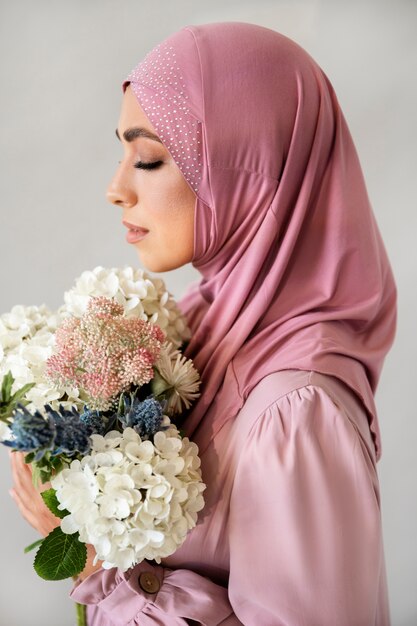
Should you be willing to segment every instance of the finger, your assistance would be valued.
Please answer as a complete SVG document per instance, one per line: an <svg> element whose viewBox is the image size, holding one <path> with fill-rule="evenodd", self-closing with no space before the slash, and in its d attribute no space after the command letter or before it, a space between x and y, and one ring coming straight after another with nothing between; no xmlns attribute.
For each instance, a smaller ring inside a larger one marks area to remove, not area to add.
<svg viewBox="0 0 417 626"><path fill-rule="evenodd" d="M26 469L22 465L16 453L11 454L11 466L13 478L13 481L19 490L27 490L29 485L29 479L31 482L31 478L28 474Z"/></svg>
<svg viewBox="0 0 417 626"><path fill-rule="evenodd" d="M16 462L16 467L21 468L22 472L25 471L31 479L34 471L34 467L32 463L26 463L24 459L25 459L26 453L16 451L13 455Z"/></svg>
<svg viewBox="0 0 417 626"><path fill-rule="evenodd" d="M36 492L29 492L22 489L19 486L15 485L14 488L9 491L10 494L16 502L20 505L21 509L27 511L31 511L35 515L40 515L44 506L45 506L38 493Z"/></svg>
<svg viewBox="0 0 417 626"><path fill-rule="evenodd" d="M32 501L33 504L39 505L40 496L39 493L33 485L31 473L26 471L25 468L20 467L18 463L14 461L12 473L13 475L13 482L21 500L27 501L28 505Z"/></svg>
<svg viewBox="0 0 417 626"><path fill-rule="evenodd" d="M11 456L12 467L19 473L24 477L31 478L32 472L29 464L24 461L24 454L20 452L14 452Z"/></svg>
<svg viewBox="0 0 417 626"><path fill-rule="evenodd" d="M41 535L46 536L54 527L50 520L46 519L36 510L34 511L27 507L25 503L21 498L19 494L16 490L12 489L9 492L11 496L16 504L23 518L34 528L38 531Z"/></svg>
<svg viewBox="0 0 417 626"><path fill-rule="evenodd" d="M13 454L15 454L15 458L17 465L24 469L29 473L31 473L31 465L25 462L25 459L26 453L17 451Z"/></svg>
<svg viewBox="0 0 417 626"><path fill-rule="evenodd" d="M26 471L27 471L28 475L32 476L33 472L33 467L31 463L26 463L25 460L26 453L24 453L20 452L19 454L18 452L18 462L22 468Z"/></svg>
<svg viewBox="0 0 417 626"><path fill-rule="evenodd" d="M23 468L27 469L29 465L24 462L24 455L22 452L16 451L12 451L14 452L10 452L10 460L11 464L15 467Z"/></svg>
<svg viewBox="0 0 417 626"><path fill-rule="evenodd" d="M35 517L32 511L28 509L25 503L22 499L18 491L12 488L9 492L12 498L16 504L22 516L31 524L36 521Z"/></svg>
<svg viewBox="0 0 417 626"><path fill-rule="evenodd" d="M25 463L25 454L17 450L14 452L12 452L12 457L15 463L20 466L22 467L26 466L27 468L27 463Z"/></svg>

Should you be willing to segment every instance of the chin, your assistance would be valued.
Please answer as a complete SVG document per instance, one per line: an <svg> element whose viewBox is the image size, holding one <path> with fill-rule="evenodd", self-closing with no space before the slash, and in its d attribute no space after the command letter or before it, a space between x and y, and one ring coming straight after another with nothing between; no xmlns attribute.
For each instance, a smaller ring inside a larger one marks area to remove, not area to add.
<svg viewBox="0 0 417 626"><path fill-rule="evenodd" d="M139 254L139 257L142 264L149 272L156 273L167 272L178 268L184 265L189 262L187 260L183 260L177 259L178 260L159 259L155 257Z"/></svg>

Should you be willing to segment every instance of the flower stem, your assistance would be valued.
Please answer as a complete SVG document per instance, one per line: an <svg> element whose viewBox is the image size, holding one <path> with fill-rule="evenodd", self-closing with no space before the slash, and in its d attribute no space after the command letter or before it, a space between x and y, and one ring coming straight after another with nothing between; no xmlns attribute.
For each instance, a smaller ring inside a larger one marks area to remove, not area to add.
<svg viewBox="0 0 417 626"><path fill-rule="evenodd" d="M77 619L77 626L87 626L86 613L86 606L78 603L75 603Z"/></svg>

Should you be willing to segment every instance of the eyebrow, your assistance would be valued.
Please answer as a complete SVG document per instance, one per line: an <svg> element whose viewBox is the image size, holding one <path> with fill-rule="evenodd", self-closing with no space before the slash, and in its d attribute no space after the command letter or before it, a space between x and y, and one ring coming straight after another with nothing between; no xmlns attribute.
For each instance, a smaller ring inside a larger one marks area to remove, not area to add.
<svg viewBox="0 0 417 626"><path fill-rule="evenodd" d="M141 127L132 127L127 129L123 132L123 136L126 141L131 142L138 138L146 138L151 139L160 143L162 143L161 139L156 135L151 132L145 128ZM117 127L115 132L118 139L120 140L120 136Z"/></svg>

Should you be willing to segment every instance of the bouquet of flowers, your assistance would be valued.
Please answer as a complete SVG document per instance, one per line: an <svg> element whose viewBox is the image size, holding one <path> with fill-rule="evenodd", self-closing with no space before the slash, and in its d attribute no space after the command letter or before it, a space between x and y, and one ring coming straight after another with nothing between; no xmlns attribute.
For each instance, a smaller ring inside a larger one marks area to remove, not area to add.
<svg viewBox="0 0 417 626"><path fill-rule="evenodd" d="M78 575L84 568L87 555L86 544L92 544L103 568L119 567L124 571L146 558L159 562L182 545L189 530L195 526L198 512L204 507L202 479L197 445L181 434L173 420L199 396L199 376L191 361L181 354L181 348L190 338L189 330L178 307L160 279L153 279L141 270L98 267L81 275L73 288L64 295L65 304L54 313L45 307L13 307L12 312L0 316L0 441L9 448L26 452L25 461L31 463L34 481L50 482L51 488L40 493L45 503L62 522L47 537L32 544L26 551L38 546L34 564L37 574L50 581Z"/></svg>

